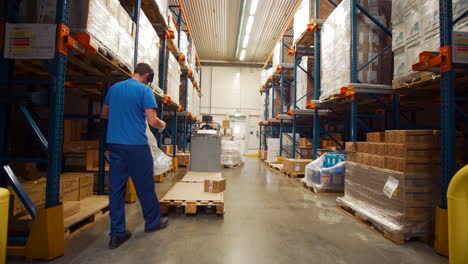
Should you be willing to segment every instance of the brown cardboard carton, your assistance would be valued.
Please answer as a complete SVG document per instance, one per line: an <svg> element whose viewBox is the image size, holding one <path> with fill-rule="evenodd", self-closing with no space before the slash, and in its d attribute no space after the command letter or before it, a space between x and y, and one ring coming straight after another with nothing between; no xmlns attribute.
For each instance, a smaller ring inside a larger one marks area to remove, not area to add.
<svg viewBox="0 0 468 264"><path fill-rule="evenodd" d="M359 152L363 153L367 153L369 152L368 149L368 142L355 142L356 146L356 151Z"/></svg>
<svg viewBox="0 0 468 264"><path fill-rule="evenodd" d="M94 179L94 174L92 173L80 173L79 178L79 200L80 200L84 199L93 195Z"/></svg>
<svg viewBox="0 0 468 264"><path fill-rule="evenodd" d="M36 181L32 181L21 183L24 189L27 194L36 207L40 208L45 205L45 190L46 186L45 182L45 178ZM11 211L14 216L22 214L26 212L26 210L22 202L14 191L10 185L9 190L11 195L11 199L10 203Z"/></svg>
<svg viewBox="0 0 468 264"><path fill-rule="evenodd" d="M190 164L190 153L179 153L177 154L178 160L178 164L184 166L189 166Z"/></svg>
<svg viewBox="0 0 468 264"><path fill-rule="evenodd" d="M345 145L346 152L350 153L351 152L357 152L357 145L356 143L358 142L346 142Z"/></svg>
<svg viewBox="0 0 468 264"><path fill-rule="evenodd" d="M73 175L66 173L67 174L62 174L61 179L62 188L63 196L63 201L79 201L79 176L77 175Z"/></svg>
<svg viewBox="0 0 468 264"><path fill-rule="evenodd" d="M65 119L63 125L63 138L64 142L75 141L77 141L81 140L81 120L77 120Z"/></svg>
<svg viewBox="0 0 468 264"><path fill-rule="evenodd" d="M304 174L306 165L313 161L311 160L313 159L284 159L283 163L283 167L284 171L291 173L302 174Z"/></svg>
<svg viewBox="0 0 468 264"><path fill-rule="evenodd" d="M230 128L230 120L223 120L222 123L223 128Z"/></svg>
<svg viewBox="0 0 468 264"><path fill-rule="evenodd" d="M205 180L204 183L204 192L217 193L224 192L226 189L226 179L222 179L218 180Z"/></svg>
<svg viewBox="0 0 468 264"><path fill-rule="evenodd" d="M175 146L171 145L164 145L161 147L163 147L162 149L165 153L167 155L171 157L172 157L174 148L173 147ZM177 145L176 147L176 153L178 150Z"/></svg>
<svg viewBox="0 0 468 264"><path fill-rule="evenodd" d="M371 133L367 133L367 142L385 142L385 132L373 132Z"/></svg>

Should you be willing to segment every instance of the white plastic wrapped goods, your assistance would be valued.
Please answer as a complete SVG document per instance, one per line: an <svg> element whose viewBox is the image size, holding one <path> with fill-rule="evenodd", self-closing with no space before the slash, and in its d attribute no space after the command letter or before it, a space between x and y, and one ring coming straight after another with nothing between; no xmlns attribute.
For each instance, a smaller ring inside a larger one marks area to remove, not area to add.
<svg viewBox="0 0 468 264"><path fill-rule="evenodd" d="M188 59L189 49L189 42L187 34L183 31L181 31L180 34L180 43L179 52L184 54Z"/></svg>
<svg viewBox="0 0 468 264"><path fill-rule="evenodd" d="M386 169L377 168L351 162L346 162L345 196L337 199L337 203L351 208L364 219L369 220L375 224L389 231L396 233L405 235L405 240L414 236L424 236L433 234L434 211L437 195L435 191L437 181L437 177L436 173L416 172L404 173Z"/></svg>
<svg viewBox="0 0 468 264"><path fill-rule="evenodd" d="M172 165L172 158L166 155L162 150L158 148L157 142L155 137L151 131L148 125L147 124L146 133L146 134L148 138L148 143L150 147L154 163L153 170L153 175L159 175L164 172L170 169Z"/></svg>
<svg viewBox="0 0 468 264"><path fill-rule="evenodd" d="M152 25L144 13L145 12L140 12L140 25L138 53L138 62L144 62L149 64L154 70L155 75L154 77L153 84L159 84L159 74L158 76L159 68L159 42L160 40L157 34ZM129 57L133 57L133 55Z"/></svg>
<svg viewBox="0 0 468 264"><path fill-rule="evenodd" d="M279 138L268 138L267 141L268 148L267 159L268 162L277 162L277 158L279 154Z"/></svg>
<svg viewBox="0 0 468 264"><path fill-rule="evenodd" d="M193 114L194 101L194 97L193 90L194 90L192 82L189 80L188 79L187 96L187 107L186 111L188 111L192 113Z"/></svg>
<svg viewBox="0 0 468 264"><path fill-rule="evenodd" d="M173 45L174 44L176 48L178 44L178 36L177 23L176 25L177 18L172 15L173 14L169 12L171 11L167 11L171 14L168 14L168 30L170 30L174 32L174 39L170 39L169 41L173 41Z"/></svg>
<svg viewBox="0 0 468 264"><path fill-rule="evenodd" d="M277 70L277 67L278 65L283 63L288 64L293 64L294 62L294 56L292 55L288 55L288 50L285 46L284 49L284 61L282 61L282 43L281 41L276 44L272 60L272 70L273 72ZM285 43L289 46L292 44L290 43Z"/></svg>
<svg viewBox="0 0 468 264"><path fill-rule="evenodd" d="M318 192L329 191L334 191L338 192L343 191L344 187L345 162L340 162L332 167L328 168L324 168L325 156L321 156L321 157L308 164L305 169L305 176L302 180L307 186L315 188Z"/></svg>
<svg viewBox="0 0 468 264"><path fill-rule="evenodd" d="M177 104L179 104L179 100L180 80L180 75L181 73L180 66L177 60L172 53L169 53L168 67L167 78L167 87L166 94L171 97L172 101Z"/></svg>
<svg viewBox="0 0 468 264"><path fill-rule="evenodd" d="M312 90L313 92L314 84L313 79L308 76L308 74L301 69L298 69L297 72L297 106L301 109L305 109L306 105L308 101L313 99L313 95ZM302 68L306 70L312 75L313 69L313 58L303 57L301 63L299 64Z"/></svg>
<svg viewBox="0 0 468 264"><path fill-rule="evenodd" d="M195 44L192 37L191 39L190 39L190 40L188 56L187 57L190 69L196 74L196 48Z"/></svg>
<svg viewBox="0 0 468 264"><path fill-rule="evenodd" d="M322 42L321 49L321 57L325 58L322 64L321 71L322 75L321 84L321 95L320 99L324 100L332 96L339 94L341 88L347 86L351 81L351 35L350 0L343 0L327 19L322 28L321 33ZM391 44L391 38L361 12L357 12L356 22L357 24L357 40L358 46L357 63L359 67L366 63L385 48ZM388 64L392 55L390 49L380 56L358 73L358 80L363 83L378 84L391 84L392 77L391 72L392 65ZM365 8L385 26L390 27L390 16L391 0L360 0L356 1Z"/></svg>
<svg viewBox="0 0 468 264"><path fill-rule="evenodd" d="M243 162L243 157L241 151L241 142L236 140L232 141L226 140L222 140L221 143L221 164L227 167L240 166Z"/></svg>
<svg viewBox="0 0 468 264"><path fill-rule="evenodd" d="M297 40L302 34L302 33L306 31L307 27L307 26L310 22L311 17L310 16L310 4L314 5L314 3L310 3L310 0L303 0L300 5L294 17L293 28L294 36L293 41L295 44Z"/></svg>
<svg viewBox="0 0 468 264"><path fill-rule="evenodd" d="M200 112L200 103L201 99L198 93L194 88L193 90L193 108L192 115L200 120L201 117Z"/></svg>
<svg viewBox="0 0 468 264"><path fill-rule="evenodd" d="M440 47L440 41L439 0L392 0L392 49L394 52L394 86L400 86L414 81L425 75L430 75L430 72L416 72L412 70L412 65L419 61L419 54L424 51L438 51ZM453 13L454 19L458 17L468 9L468 0L457 0L453 2ZM468 31L468 17L454 25L454 30L464 31Z"/></svg>

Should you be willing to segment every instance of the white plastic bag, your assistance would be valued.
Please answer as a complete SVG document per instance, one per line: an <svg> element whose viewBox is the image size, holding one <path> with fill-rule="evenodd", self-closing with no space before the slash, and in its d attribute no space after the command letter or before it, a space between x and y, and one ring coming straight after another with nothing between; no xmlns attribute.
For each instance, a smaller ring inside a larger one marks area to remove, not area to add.
<svg viewBox="0 0 468 264"><path fill-rule="evenodd" d="M164 172L170 169L172 165L172 158L168 156L158 147L157 142L155 137L151 131L148 125L147 124L146 130L146 134L148 138L148 143L150 147L153 159L154 164L153 168L153 175L159 175Z"/></svg>

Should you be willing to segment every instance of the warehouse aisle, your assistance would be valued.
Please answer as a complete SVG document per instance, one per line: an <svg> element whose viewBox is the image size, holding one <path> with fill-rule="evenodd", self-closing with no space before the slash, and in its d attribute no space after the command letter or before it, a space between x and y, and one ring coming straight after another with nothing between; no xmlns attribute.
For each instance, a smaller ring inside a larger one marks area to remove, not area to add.
<svg viewBox="0 0 468 264"><path fill-rule="evenodd" d="M151 234L144 234L140 207L138 203L127 206L128 229L134 233L131 240L115 250L107 250L109 222L106 218L68 242L67 255L51 263L100 263L201 263L205 264L216 263L318 263L323 264L364 263L409 263L413 264L448 263L446 259L435 254L432 248L424 244L413 242L403 246L398 246L369 230L335 208L335 195L315 195L301 187L298 181L270 171L257 159L247 157L245 167L222 171L227 181L227 191L225 196L226 212L224 218L213 215L200 214L189 218L182 214L170 215L170 225L167 229ZM162 184L156 184L159 198L183 175L179 174L172 177ZM10 259L10 263L22 263L25 261L15 261Z"/></svg>

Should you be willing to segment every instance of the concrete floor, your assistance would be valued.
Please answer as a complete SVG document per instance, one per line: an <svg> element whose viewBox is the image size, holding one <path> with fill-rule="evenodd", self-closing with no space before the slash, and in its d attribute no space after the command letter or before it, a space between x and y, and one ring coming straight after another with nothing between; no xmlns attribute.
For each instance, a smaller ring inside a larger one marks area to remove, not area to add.
<svg viewBox="0 0 468 264"><path fill-rule="evenodd" d="M127 228L134 233L131 240L115 250L107 250L108 241L109 219L101 221L68 242L66 255L52 262L72 264L93 263L105 264L130 263L237 263L318 263L322 264L367 263L391 264L400 263L422 264L435 263L448 263L447 259L437 255L430 246L417 242L410 242L402 246L393 243L363 226L347 215L336 209L334 195L316 195L302 188L298 180L288 178L265 168L263 164L255 158L246 158L245 167L237 169L225 169L222 174L227 178L228 186L225 195L225 217L219 217L213 214L202 214L188 217L183 214L171 214L169 228L152 234L144 233L140 205L136 203L127 206ZM182 172L167 179L165 183L157 184L157 191L159 198L182 176ZM31 263L18 259L8 259L8 263Z"/></svg>

